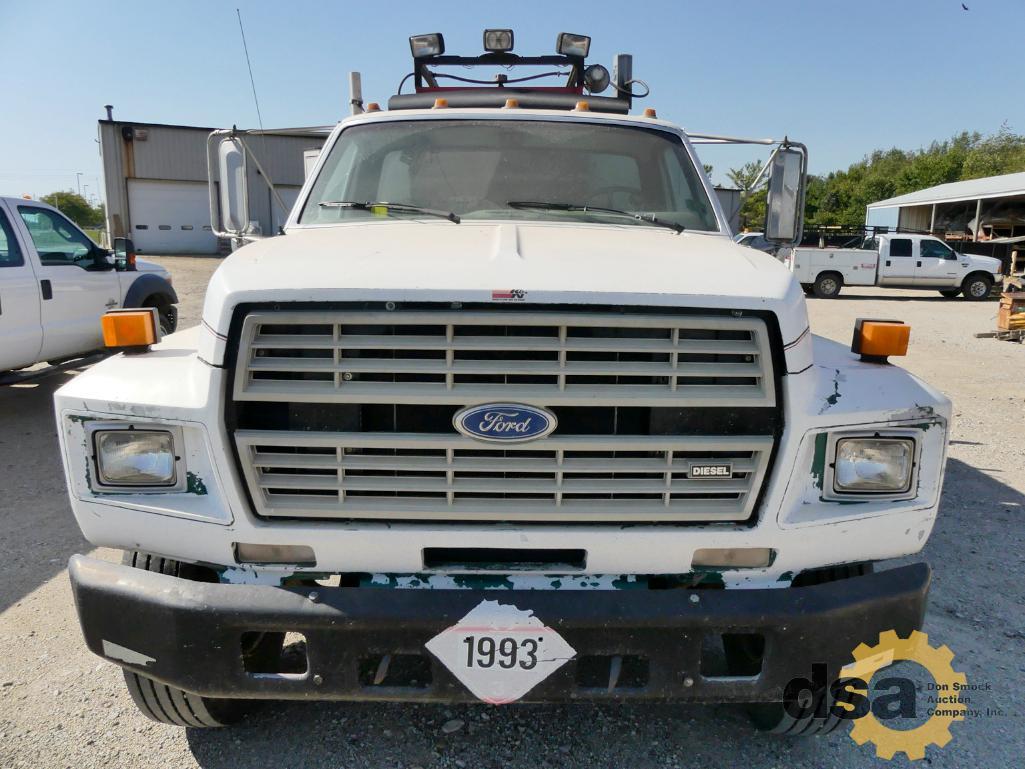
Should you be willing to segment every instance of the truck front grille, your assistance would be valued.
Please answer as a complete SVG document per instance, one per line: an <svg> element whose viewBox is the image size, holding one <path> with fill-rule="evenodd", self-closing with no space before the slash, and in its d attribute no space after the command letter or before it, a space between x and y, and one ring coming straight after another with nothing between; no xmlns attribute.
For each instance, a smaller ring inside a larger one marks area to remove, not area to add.
<svg viewBox="0 0 1025 769"><path fill-rule="evenodd" d="M245 318L234 380L234 399L241 401L468 404L501 398L547 405L772 406L776 402L765 322L757 318L529 312L340 312L252 313Z"/></svg>
<svg viewBox="0 0 1025 769"><path fill-rule="evenodd" d="M436 309L396 310L349 308L275 311L254 308L240 322L228 420L254 510L260 517L353 520L564 522L740 522L750 520L767 474L775 438L781 427L768 326L761 317L736 315L646 314L608 310L552 311L530 307L454 310L447 306ZM524 403L552 410L560 427L549 437L514 445L483 443L457 433L451 416L461 407L499 401ZM701 464L729 464L733 473L713 478L693 476L691 466Z"/></svg>
<svg viewBox="0 0 1025 769"><path fill-rule="evenodd" d="M262 516L355 518L544 521L732 521L748 519L763 478L773 442L772 437L554 436L534 443L497 447L452 434L322 433L240 430L235 436L251 496ZM692 464L730 464L732 477L716 479L690 477Z"/></svg>

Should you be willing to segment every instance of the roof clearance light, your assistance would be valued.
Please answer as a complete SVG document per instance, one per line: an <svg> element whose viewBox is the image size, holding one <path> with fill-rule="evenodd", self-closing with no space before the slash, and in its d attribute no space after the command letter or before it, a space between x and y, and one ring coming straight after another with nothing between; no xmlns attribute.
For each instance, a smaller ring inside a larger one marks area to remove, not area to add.
<svg viewBox="0 0 1025 769"><path fill-rule="evenodd" d="M610 83L610 75L608 70L603 66L599 64L594 64L587 67L584 71L584 83L589 92L593 94L597 94L602 92L607 89Z"/></svg>
<svg viewBox="0 0 1025 769"><path fill-rule="evenodd" d="M442 33L429 33L431 34L414 35L409 38L410 46L413 58L416 59L438 56L444 53L445 49L444 39Z"/></svg>
<svg viewBox="0 0 1025 769"><path fill-rule="evenodd" d="M512 29L485 29L483 39L483 46L485 51L498 53L512 51L514 46L514 34Z"/></svg>
<svg viewBox="0 0 1025 769"><path fill-rule="evenodd" d="M591 38L588 36L562 32L558 35L557 42L557 53L567 56L572 56L584 58L588 55Z"/></svg>

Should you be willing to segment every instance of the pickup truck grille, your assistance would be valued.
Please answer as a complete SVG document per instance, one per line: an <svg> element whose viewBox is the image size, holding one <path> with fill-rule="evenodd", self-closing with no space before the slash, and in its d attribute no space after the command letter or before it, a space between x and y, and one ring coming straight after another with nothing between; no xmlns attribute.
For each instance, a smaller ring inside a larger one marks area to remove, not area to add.
<svg viewBox="0 0 1025 769"><path fill-rule="evenodd" d="M241 322L228 420L254 510L260 517L354 520L565 522L742 522L751 518L767 473L775 437L780 428L768 326L760 317L600 311L546 311L531 307L453 310L446 307L437 310L319 309L304 311L252 310ZM557 414L560 428L549 437L515 445L483 443L457 433L451 416L462 407L491 401L517 402L546 407ZM709 479L690 472L695 465L729 465L730 472Z"/></svg>
<svg viewBox="0 0 1025 769"><path fill-rule="evenodd" d="M262 516L358 518L545 521L730 521L748 519L767 466L773 437L568 436L509 447L493 447L458 435L354 433L320 433L240 430L235 436L251 495ZM691 477L691 465L730 464L732 477L711 480Z"/></svg>
<svg viewBox="0 0 1025 769"><path fill-rule="evenodd" d="M234 399L241 401L356 403L470 404L499 398L547 405L772 406L776 402L765 322L757 318L565 313L469 312L342 312L251 313L245 319L234 381Z"/></svg>

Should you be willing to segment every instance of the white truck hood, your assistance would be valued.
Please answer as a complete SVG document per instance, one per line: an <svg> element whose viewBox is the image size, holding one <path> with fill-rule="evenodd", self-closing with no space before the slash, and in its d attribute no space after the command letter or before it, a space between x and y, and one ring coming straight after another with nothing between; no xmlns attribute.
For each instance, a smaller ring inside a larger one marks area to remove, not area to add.
<svg viewBox="0 0 1025 769"><path fill-rule="evenodd" d="M437 222L387 220L291 230L288 234L249 244L227 259L210 279L202 319L207 331L223 341L228 332L233 310L238 304L256 302L379 301L509 302L492 294L521 290L527 303L619 305L766 310L776 313L784 345L800 337L809 327L803 293L786 267L768 254L734 244L729 237L634 225L589 225L537 222Z"/></svg>

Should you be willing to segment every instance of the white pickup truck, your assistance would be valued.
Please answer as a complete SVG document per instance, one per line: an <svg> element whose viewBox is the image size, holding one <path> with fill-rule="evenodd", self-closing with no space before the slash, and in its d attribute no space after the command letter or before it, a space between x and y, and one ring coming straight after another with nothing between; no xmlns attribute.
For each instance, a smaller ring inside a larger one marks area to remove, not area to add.
<svg viewBox="0 0 1025 769"><path fill-rule="evenodd" d="M99 318L109 309L129 307L157 307L163 333L175 331L177 298L167 269L135 258L130 240L117 239L114 252L100 247L60 211L41 202L19 198L0 198L0 382L23 380L25 375L11 372L44 361L52 364L79 358L103 348Z"/></svg>
<svg viewBox="0 0 1025 769"><path fill-rule="evenodd" d="M843 286L875 286L891 288L936 289L945 297L952 298L962 295L968 300L986 300L994 284L1001 281L1001 261L992 257L957 253L941 240L932 236L916 234L892 233L865 238L858 248L794 248L785 261L806 292L820 298L834 298L839 295Z"/></svg>
<svg viewBox="0 0 1025 769"><path fill-rule="evenodd" d="M629 57L618 56L612 97L605 67L584 64L589 38L563 34L557 56L519 57L505 49L476 57L445 56L440 34L413 37L415 90L345 119L333 128L280 236L245 244L222 263L209 284L200 327L171 335L148 351L110 357L59 389L54 400L72 509L89 542L126 551L123 564L75 555L69 573L86 643L95 653L121 666L136 706L156 721L195 727L228 724L251 699L471 702L665 701L750 703L758 726L798 735L829 731L843 721L832 688L794 689L820 662L836 675L857 645L894 630L905 637L921 625L931 572L925 563L872 568L921 551L936 521L951 408L944 395L884 359L908 339L900 324L862 324L859 353L811 333L804 294L786 267L771 256L736 244L687 131L649 111L631 115ZM799 239L807 156L800 146L783 140L769 161L767 238L789 246ZM437 87L443 66L498 68L504 80L477 88ZM509 68L533 64L570 73L558 89L516 85ZM241 137L227 131L217 152L225 167L243 169ZM245 217L224 209L214 228L243 240ZM240 173L220 176L229 202L246 199ZM488 30L486 46L512 46L510 30Z"/></svg>

